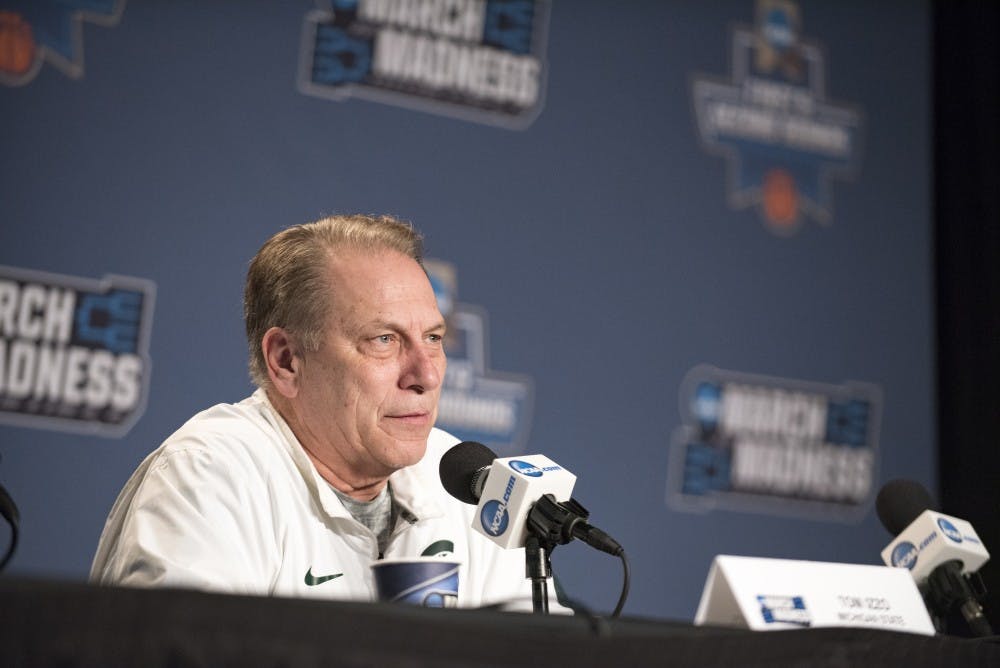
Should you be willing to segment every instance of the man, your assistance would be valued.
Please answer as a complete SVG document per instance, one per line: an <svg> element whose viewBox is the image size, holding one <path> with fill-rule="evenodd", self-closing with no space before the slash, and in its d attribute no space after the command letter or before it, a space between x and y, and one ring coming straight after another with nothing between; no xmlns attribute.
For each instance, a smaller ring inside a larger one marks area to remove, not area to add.
<svg viewBox="0 0 1000 668"><path fill-rule="evenodd" d="M197 587L227 592L371 600L375 597L370 565L379 558L450 554L462 561L458 605L472 607L531 597L521 550L502 550L470 529L475 508L449 497L438 478L439 457L458 440L433 427L446 366L443 342L446 326L422 266L421 239L409 225L389 217L338 216L284 230L267 241L250 264L244 302L252 378L260 389L239 404L220 404L196 415L145 460L123 489L105 525L90 576L100 583Z"/></svg>

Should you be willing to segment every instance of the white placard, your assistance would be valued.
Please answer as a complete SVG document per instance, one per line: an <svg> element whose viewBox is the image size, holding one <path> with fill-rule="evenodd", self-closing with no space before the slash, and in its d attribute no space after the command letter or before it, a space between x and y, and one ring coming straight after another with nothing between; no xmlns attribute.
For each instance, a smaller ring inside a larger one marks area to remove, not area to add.
<svg viewBox="0 0 1000 668"><path fill-rule="evenodd" d="M878 566L719 555L713 561L695 618L695 624L733 626L755 630L827 627L866 627L933 635L935 631L915 583L906 569Z"/></svg>

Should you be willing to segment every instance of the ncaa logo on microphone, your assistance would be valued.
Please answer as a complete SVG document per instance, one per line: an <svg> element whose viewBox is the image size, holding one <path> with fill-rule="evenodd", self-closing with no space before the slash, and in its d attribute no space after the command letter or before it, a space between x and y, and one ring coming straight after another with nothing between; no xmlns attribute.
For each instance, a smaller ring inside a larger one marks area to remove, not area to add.
<svg viewBox="0 0 1000 668"><path fill-rule="evenodd" d="M893 550L891 556L891 562L894 567L904 567L911 570L915 567L917 561L918 553L916 546L912 542L905 541L898 544Z"/></svg>
<svg viewBox="0 0 1000 668"><path fill-rule="evenodd" d="M946 519L942 517L943 518L938 518L937 523L939 527L946 537L957 543L961 543L963 539L960 531Z"/></svg>
<svg viewBox="0 0 1000 668"><path fill-rule="evenodd" d="M507 508L513 490L516 482L515 476L511 476L507 484L503 495L502 500L491 500L484 504L480 514L480 520L483 528L486 533L492 536L501 536L506 530L509 523L509 515Z"/></svg>
<svg viewBox="0 0 1000 668"><path fill-rule="evenodd" d="M541 477L543 474L543 470L530 463L518 460L513 460L509 462L509 466L514 470L524 475L532 477Z"/></svg>

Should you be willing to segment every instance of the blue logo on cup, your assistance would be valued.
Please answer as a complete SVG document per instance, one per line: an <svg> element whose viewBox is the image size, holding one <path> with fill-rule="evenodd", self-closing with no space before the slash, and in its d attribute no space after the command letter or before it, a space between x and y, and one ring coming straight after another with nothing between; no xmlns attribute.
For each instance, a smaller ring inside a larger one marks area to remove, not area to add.
<svg viewBox="0 0 1000 668"><path fill-rule="evenodd" d="M542 470L530 463L518 460L513 460L509 462L509 466L514 470L524 475L532 477L541 477L543 474Z"/></svg>
<svg viewBox="0 0 1000 668"><path fill-rule="evenodd" d="M401 561L391 562L378 561L372 565L379 599L383 601L407 603L427 607L456 607L457 603L460 564L454 561L435 559L415 559L408 562Z"/></svg>
<svg viewBox="0 0 1000 668"><path fill-rule="evenodd" d="M898 544L891 553L891 562L894 567L903 567L912 570L916 564L918 555L917 546L907 541Z"/></svg>
<svg viewBox="0 0 1000 668"><path fill-rule="evenodd" d="M946 519L942 517L937 520L937 523L944 535L954 542L961 543L963 539L960 531L951 523Z"/></svg>

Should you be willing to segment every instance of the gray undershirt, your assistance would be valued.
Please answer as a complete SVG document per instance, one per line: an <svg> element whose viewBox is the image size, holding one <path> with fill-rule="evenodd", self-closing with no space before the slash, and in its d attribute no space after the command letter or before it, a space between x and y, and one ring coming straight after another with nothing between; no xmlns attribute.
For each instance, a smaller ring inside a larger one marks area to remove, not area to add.
<svg viewBox="0 0 1000 668"><path fill-rule="evenodd" d="M351 515L359 522L371 530L377 538L379 555L380 559L384 553L399 514L399 506L394 501L390 485L386 484L380 494L370 501L359 501L331 487Z"/></svg>

